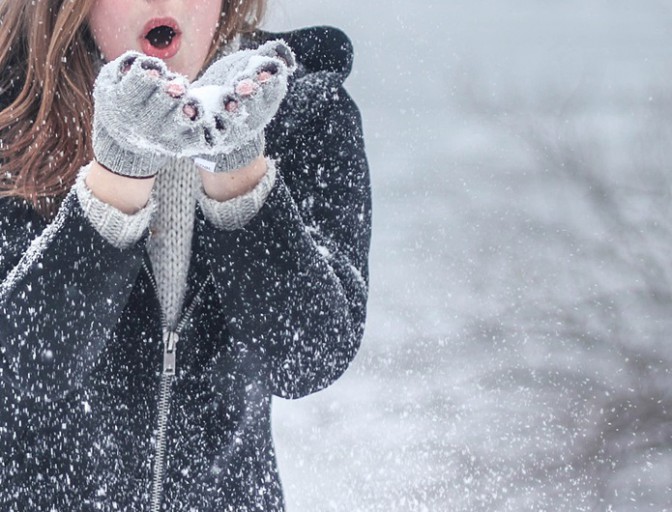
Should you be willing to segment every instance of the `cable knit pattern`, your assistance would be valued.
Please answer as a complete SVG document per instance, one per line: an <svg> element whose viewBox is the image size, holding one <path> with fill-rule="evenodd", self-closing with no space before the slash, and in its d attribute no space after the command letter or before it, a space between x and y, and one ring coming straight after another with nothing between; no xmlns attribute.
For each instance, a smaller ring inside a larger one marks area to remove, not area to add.
<svg viewBox="0 0 672 512"><path fill-rule="evenodd" d="M102 237L114 246L121 249L127 248L138 242L149 227L150 219L155 208L155 202L152 196L144 208L134 214L127 214L96 198L84 182L90 170L90 165L86 165L80 171L74 187L80 205L85 215Z"/></svg>
<svg viewBox="0 0 672 512"><path fill-rule="evenodd" d="M153 193L156 195L157 211L151 222L151 235L148 249L167 328L175 329L186 290L187 273L189 265L195 215L195 191L199 178L191 159L171 159L170 165L158 174Z"/></svg>
<svg viewBox="0 0 672 512"><path fill-rule="evenodd" d="M274 185L276 176L276 169L274 161L266 158L268 169L266 174L254 189L245 194L224 202L217 201L207 196L201 185L197 191L199 204L206 219L218 228L229 231L241 228L251 220L261 208Z"/></svg>

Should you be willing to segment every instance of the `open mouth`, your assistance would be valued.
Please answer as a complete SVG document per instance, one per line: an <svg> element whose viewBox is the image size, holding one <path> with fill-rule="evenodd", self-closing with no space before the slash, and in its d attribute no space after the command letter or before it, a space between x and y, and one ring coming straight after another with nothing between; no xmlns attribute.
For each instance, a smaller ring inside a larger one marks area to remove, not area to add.
<svg viewBox="0 0 672 512"><path fill-rule="evenodd" d="M175 30L171 27L166 25L162 25L150 30L145 37L152 46L158 49L165 49L170 45L177 34Z"/></svg>
<svg viewBox="0 0 672 512"><path fill-rule="evenodd" d="M151 56L166 59L173 57L179 49L181 36L178 24L173 18L156 18L149 21L145 26L142 33L141 44L144 53Z"/></svg>

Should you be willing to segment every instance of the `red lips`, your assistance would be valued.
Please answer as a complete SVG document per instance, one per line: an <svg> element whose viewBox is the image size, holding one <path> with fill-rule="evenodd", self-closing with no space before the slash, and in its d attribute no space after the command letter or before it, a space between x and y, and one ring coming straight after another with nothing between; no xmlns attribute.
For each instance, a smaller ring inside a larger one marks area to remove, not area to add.
<svg viewBox="0 0 672 512"><path fill-rule="evenodd" d="M165 60L175 56L179 50L181 42L181 33L178 22L173 18L165 17L151 19L143 28L140 38L140 43L142 51L147 55Z"/></svg>

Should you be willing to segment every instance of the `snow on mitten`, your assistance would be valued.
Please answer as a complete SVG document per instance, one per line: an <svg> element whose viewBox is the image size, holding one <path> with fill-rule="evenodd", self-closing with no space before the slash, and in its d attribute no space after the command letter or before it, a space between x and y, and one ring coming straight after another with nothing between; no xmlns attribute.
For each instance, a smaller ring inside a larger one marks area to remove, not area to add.
<svg viewBox="0 0 672 512"><path fill-rule="evenodd" d="M224 57L212 64L199 79L192 84L189 91L190 98L197 100L197 108L202 109L204 139L206 148L193 146L184 151L183 156L192 156L198 165L213 172L225 172L246 166L264 152L264 128L276 113L287 91L288 78L296 68L294 55L284 41L277 40L266 43L255 50L243 50Z"/></svg>
<svg viewBox="0 0 672 512"><path fill-rule="evenodd" d="M186 146L200 143L202 137L195 127L193 116L194 108L186 94L188 83L186 77L170 72L161 60L135 52L127 52L103 67L96 80L93 94L94 102L93 147L95 157L98 162L113 172L130 177L141 178L154 176L166 162L169 156L175 155Z"/></svg>

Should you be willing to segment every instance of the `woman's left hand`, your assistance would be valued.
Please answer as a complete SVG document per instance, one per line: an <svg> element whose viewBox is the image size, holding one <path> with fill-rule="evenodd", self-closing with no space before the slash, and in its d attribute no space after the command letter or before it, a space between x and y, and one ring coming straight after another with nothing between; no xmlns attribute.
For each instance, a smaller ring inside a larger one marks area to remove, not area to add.
<svg viewBox="0 0 672 512"><path fill-rule="evenodd" d="M203 115L210 120L210 129L206 129L206 140L209 148L194 147L191 155L200 168L215 173L229 172L249 167L264 151L264 129L276 113L287 91L288 78L296 68L294 54L282 40L268 42L254 50L244 50L224 57L210 66L199 80L195 81L189 88L189 96L196 99L204 111Z"/></svg>

